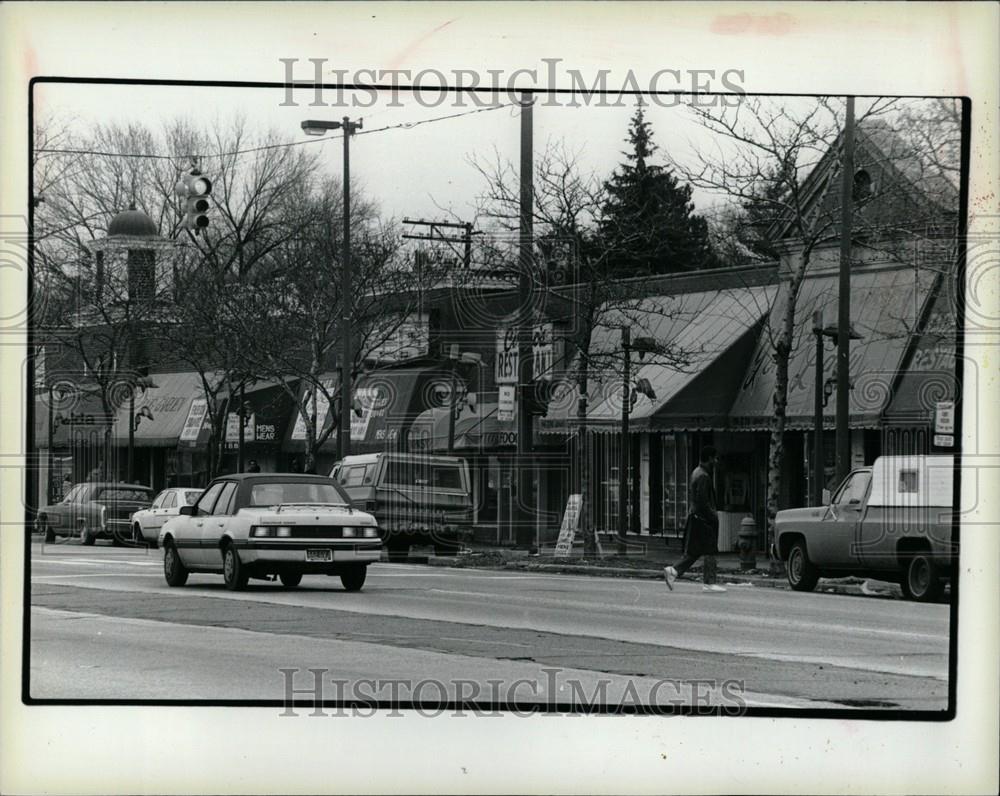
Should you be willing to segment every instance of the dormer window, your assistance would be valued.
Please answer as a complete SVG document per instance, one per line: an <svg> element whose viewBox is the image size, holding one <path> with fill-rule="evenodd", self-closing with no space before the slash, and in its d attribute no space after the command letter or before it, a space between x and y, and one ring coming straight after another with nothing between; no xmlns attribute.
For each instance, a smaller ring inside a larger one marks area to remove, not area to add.
<svg viewBox="0 0 1000 796"><path fill-rule="evenodd" d="M854 201L860 203L866 201L871 198L873 191L873 182L871 176L868 171L861 169L854 174L852 197Z"/></svg>

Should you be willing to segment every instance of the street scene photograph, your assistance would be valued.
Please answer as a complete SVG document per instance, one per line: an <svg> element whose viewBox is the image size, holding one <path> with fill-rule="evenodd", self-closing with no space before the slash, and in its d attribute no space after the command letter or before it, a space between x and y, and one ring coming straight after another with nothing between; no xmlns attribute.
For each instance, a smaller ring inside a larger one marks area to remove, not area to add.
<svg viewBox="0 0 1000 796"><path fill-rule="evenodd" d="M959 546L961 400L978 389L961 349L968 104L955 97L751 95L738 91L739 74L713 74L710 89L560 91L360 88L364 78L324 81L316 58L276 63L274 86L36 80L32 86L29 408L23 699L30 703L270 704L285 716L389 710L486 714L530 711L947 718L953 713Z"/></svg>

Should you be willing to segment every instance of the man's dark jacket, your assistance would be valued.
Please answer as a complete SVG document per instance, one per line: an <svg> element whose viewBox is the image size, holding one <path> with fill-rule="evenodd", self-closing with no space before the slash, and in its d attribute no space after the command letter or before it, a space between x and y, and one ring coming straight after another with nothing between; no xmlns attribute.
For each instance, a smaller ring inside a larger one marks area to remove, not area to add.
<svg viewBox="0 0 1000 796"><path fill-rule="evenodd" d="M717 554L717 547L719 523L716 507L715 493L711 474L699 465L692 473L689 491L689 514L687 520L685 553L694 556Z"/></svg>

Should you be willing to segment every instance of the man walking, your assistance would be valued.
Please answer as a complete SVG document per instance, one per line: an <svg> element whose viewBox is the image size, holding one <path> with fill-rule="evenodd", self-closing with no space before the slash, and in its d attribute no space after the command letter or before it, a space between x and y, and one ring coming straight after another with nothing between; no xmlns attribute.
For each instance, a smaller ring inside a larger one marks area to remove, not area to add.
<svg viewBox="0 0 1000 796"><path fill-rule="evenodd" d="M664 570L665 581L668 588L673 591L673 582L693 565L699 557L704 556L703 569L704 592L725 592L726 588L716 585L716 559L719 524L713 480L713 475L718 462L718 452L713 446L706 446L701 450L700 463L692 473L689 491L689 511L686 528L684 556L675 566L667 566Z"/></svg>

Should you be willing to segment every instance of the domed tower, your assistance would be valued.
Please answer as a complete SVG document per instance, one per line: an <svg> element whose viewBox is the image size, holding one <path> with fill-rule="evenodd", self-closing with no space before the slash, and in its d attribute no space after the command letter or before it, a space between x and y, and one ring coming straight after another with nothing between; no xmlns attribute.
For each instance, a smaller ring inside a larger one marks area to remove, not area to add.
<svg viewBox="0 0 1000 796"><path fill-rule="evenodd" d="M88 249L94 254L94 287L93 298L95 303L138 303L147 304L173 299L173 270L168 254L174 243L160 236L156 225L150 217L133 206L113 217L108 227L106 237L88 243Z"/></svg>

